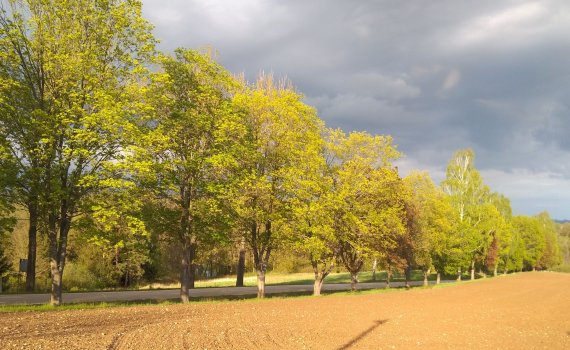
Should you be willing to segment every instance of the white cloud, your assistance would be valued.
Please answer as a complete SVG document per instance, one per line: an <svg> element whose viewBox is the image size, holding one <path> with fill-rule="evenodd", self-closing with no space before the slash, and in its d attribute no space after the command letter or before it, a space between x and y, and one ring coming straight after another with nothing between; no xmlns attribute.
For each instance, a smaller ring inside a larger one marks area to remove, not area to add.
<svg viewBox="0 0 570 350"><path fill-rule="evenodd" d="M503 10L476 18L460 29L454 41L456 44L467 46L490 40L496 39L503 40L507 42L512 40L512 36L518 33L525 32L539 28L547 13L543 3L535 2L531 2L513 6Z"/></svg>
<svg viewBox="0 0 570 350"><path fill-rule="evenodd" d="M570 9L568 1L545 0L544 1L518 2L508 7L492 11L469 20L462 24L452 32L441 46L453 49L489 49L507 51L519 48L527 48L537 45L543 44L545 40L562 40L563 34L570 30ZM496 4L501 7L502 2Z"/></svg>

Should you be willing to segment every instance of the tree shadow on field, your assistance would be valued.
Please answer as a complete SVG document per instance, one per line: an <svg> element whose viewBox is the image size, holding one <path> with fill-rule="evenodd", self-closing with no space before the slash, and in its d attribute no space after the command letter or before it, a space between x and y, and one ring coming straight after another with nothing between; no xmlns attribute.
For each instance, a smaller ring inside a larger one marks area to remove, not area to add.
<svg viewBox="0 0 570 350"><path fill-rule="evenodd" d="M389 321L387 320L378 320L374 321L372 326L365 330L349 341L338 348L336 349L339 350L345 350L350 348L365 337L371 332L381 325Z"/></svg>

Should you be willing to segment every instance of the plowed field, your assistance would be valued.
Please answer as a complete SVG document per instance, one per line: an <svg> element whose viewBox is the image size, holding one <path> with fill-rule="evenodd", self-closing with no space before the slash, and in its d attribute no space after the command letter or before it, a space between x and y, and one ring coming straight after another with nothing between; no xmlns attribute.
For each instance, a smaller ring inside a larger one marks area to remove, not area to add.
<svg viewBox="0 0 570 350"><path fill-rule="evenodd" d="M366 295L330 296L315 298L301 298L209 303L192 303L188 305L148 306L42 312L0 313L0 349L250 349L520 349L570 349L570 274L539 272L505 276L443 288L423 289Z"/></svg>

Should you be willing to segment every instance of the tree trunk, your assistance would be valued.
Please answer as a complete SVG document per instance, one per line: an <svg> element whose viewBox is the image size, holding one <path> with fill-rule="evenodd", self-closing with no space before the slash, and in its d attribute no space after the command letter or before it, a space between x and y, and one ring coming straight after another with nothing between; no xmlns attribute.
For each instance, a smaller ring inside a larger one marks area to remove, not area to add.
<svg viewBox="0 0 570 350"><path fill-rule="evenodd" d="M376 275L377 263L377 259L374 259L372 269L372 277L373 281L376 281Z"/></svg>
<svg viewBox="0 0 570 350"><path fill-rule="evenodd" d="M462 279L462 272L460 267L458 270L458 274L457 281L461 281Z"/></svg>
<svg viewBox="0 0 570 350"><path fill-rule="evenodd" d="M256 222L251 222L251 235L250 246L253 256L254 266L257 276L257 286L258 290L257 295L258 298L265 298L265 279L267 266L272 248L270 244L271 240L271 222L269 221L264 224L265 228L263 234L265 235L264 240L259 240L260 228Z"/></svg>
<svg viewBox="0 0 570 350"><path fill-rule="evenodd" d="M4 292L3 291L3 278L4 277L0 276L0 293Z"/></svg>
<svg viewBox="0 0 570 350"><path fill-rule="evenodd" d="M387 266L386 273L386 288L390 288L390 283L391 279L392 271L390 266Z"/></svg>
<svg viewBox="0 0 570 350"><path fill-rule="evenodd" d="M194 287L193 284L193 280L194 276L193 271L193 261L196 249L196 244L187 238L183 248L181 262L180 281L181 285L180 294L180 298L182 303L189 303L189 290Z"/></svg>
<svg viewBox="0 0 570 350"><path fill-rule="evenodd" d="M50 261L51 287L51 291L50 304L57 306L62 303L62 292L61 288L62 286L61 275L58 262L58 245L57 234L55 224L55 218L51 215L49 221L50 251Z"/></svg>
<svg viewBox="0 0 570 350"><path fill-rule="evenodd" d="M322 268L319 268L319 262L313 259L313 257L311 254L311 265L312 265L315 278L313 292L313 296L320 296L322 287L324 283L324 279L328 276L335 266L334 264L330 264L327 268L327 263L322 263Z"/></svg>
<svg viewBox="0 0 570 350"><path fill-rule="evenodd" d="M507 275L508 271L507 267L506 269L505 267L503 274L506 275Z"/></svg>
<svg viewBox="0 0 570 350"><path fill-rule="evenodd" d="M238 260L237 273L236 283L236 287L243 287L244 285L245 263L246 252L245 245L245 237L242 237L240 244L239 256Z"/></svg>
<svg viewBox="0 0 570 350"><path fill-rule="evenodd" d="M497 277L498 273L498 268L496 264L494 267L493 276L496 277Z"/></svg>
<svg viewBox="0 0 570 350"><path fill-rule="evenodd" d="M262 269L257 269L257 289L258 289L257 293L257 297L260 298L264 298L265 296L265 278L266 272L264 267L260 268Z"/></svg>
<svg viewBox="0 0 570 350"><path fill-rule="evenodd" d="M51 292L50 303L55 306L58 306L62 304L62 282L66 259L67 247L67 242L71 221L71 216L67 201L62 201L60 212L59 225L59 236L58 233L57 221L58 223L57 215L53 212L48 215L48 229L50 264L50 271L52 280L51 287Z"/></svg>
<svg viewBox="0 0 570 350"><path fill-rule="evenodd" d="M195 235L194 236L191 223L192 221L191 208L193 197L193 188L190 184L188 179L185 179L180 188L180 200L181 206L180 226L179 226L181 234L180 238L182 245L182 252L180 272L180 281L181 285L180 294L181 302L186 303L189 301L189 289L194 288L195 274L195 269L193 263L196 254L197 242Z"/></svg>
<svg viewBox="0 0 570 350"><path fill-rule="evenodd" d="M182 252L182 258L180 262L180 302L186 303L190 301L190 294L189 296L190 288L190 276L191 256L191 245L187 242Z"/></svg>
<svg viewBox="0 0 570 350"><path fill-rule="evenodd" d="M36 262L37 240L38 209L37 203L30 203L28 208L29 216L28 244L27 266L26 273L26 291L31 292L35 291L36 269Z"/></svg>
<svg viewBox="0 0 570 350"><path fill-rule="evenodd" d="M437 272L436 283L436 284L440 284L441 280L441 276L440 272Z"/></svg>
<svg viewBox="0 0 570 350"><path fill-rule="evenodd" d="M355 272L352 272L351 270L351 291L356 291L357 289L357 285L358 281L357 274L359 273Z"/></svg>
<svg viewBox="0 0 570 350"><path fill-rule="evenodd" d="M321 295L321 291L324 280L324 279L319 278L315 278L314 286L313 291L313 295L315 296L319 296Z"/></svg>
<svg viewBox="0 0 570 350"><path fill-rule="evenodd" d="M51 287L51 291L50 304L56 306L61 305L62 301L62 276L58 267L57 261L50 257L50 269L52 281Z"/></svg>
<svg viewBox="0 0 570 350"><path fill-rule="evenodd" d="M193 255L190 261L189 268L189 279L188 288L190 289L194 289L195 287L196 271L196 267L193 262L194 260L194 255ZM195 246L194 246L193 249L195 253Z"/></svg>
<svg viewBox="0 0 570 350"><path fill-rule="evenodd" d="M429 269L423 271L424 275L423 286L427 286L429 285L428 280Z"/></svg>
<svg viewBox="0 0 570 350"><path fill-rule="evenodd" d="M473 261L472 260L470 272L471 276L471 280L474 280L475 278L475 262Z"/></svg>
<svg viewBox="0 0 570 350"><path fill-rule="evenodd" d="M411 272L411 267L409 266L407 266L404 272L405 276L405 288L408 289L412 286L410 286Z"/></svg>

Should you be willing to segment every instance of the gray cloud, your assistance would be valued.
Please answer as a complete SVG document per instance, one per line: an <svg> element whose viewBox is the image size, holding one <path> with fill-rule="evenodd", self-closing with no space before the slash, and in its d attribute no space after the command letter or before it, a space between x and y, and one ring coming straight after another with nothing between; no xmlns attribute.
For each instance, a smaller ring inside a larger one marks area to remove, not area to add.
<svg viewBox="0 0 570 350"><path fill-rule="evenodd" d="M239 0L169 1L145 0L143 10L146 18L156 25L155 35L162 41L161 48L168 51L180 46L196 48L211 45L220 52L220 62L233 72L244 72L250 80L260 71L273 71L276 75L289 77L330 126L393 135L399 147L407 156L400 163L402 170L417 167L430 170L437 181L442 179L448 159L456 148L472 147L477 155L477 164L489 184L512 198L515 211L531 215L542 208L550 210L556 218L570 217L570 193L564 190L550 191L556 188L570 188L570 138L566 135L570 128L569 102L570 92L570 40L566 37L570 29L570 3L564 0L527 1L523 0L494 1L484 0L476 2L450 0L428 1L315 1ZM551 186L546 192L540 185Z"/></svg>

